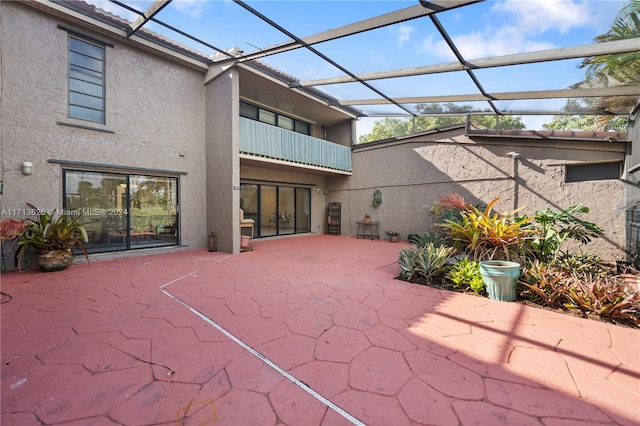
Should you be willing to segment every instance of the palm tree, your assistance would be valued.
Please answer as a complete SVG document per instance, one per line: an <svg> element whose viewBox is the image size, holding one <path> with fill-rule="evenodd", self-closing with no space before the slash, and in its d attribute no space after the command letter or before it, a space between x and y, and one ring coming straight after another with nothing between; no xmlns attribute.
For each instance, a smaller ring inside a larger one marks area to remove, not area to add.
<svg viewBox="0 0 640 426"><path fill-rule="evenodd" d="M585 68L585 80L573 87L604 87L612 85L625 85L640 84L640 52L627 52L585 58L579 67ZM630 0L618 13L610 29L605 33L595 38L594 42L605 42L640 37L640 0ZM638 96L616 96L590 102L597 110L612 111L631 108L638 100ZM601 130L613 116L599 116L595 125Z"/></svg>
<svg viewBox="0 0 640 426"><path fill-rule="evenodd" d="M613 80L621 84L640 84L640 52L622 53L584 58L580 68L586 68L586 82L600 82L606 84ZM630 0L619 12L610 29L606 33L595 38L594 42L605 42L640 37L640 0Z"/></svg>

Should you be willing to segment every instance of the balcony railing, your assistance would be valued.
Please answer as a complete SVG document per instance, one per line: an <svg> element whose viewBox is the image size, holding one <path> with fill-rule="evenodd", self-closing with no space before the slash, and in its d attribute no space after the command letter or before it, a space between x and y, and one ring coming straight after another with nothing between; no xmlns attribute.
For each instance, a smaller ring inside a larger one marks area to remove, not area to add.
<svg viewBox="0 0 640 426"><path fill-rule="evenodd" d="M344 146L253 120L240 117L240 152L264 157L331 169L351 172L351 151L349 147Z"/></svg>

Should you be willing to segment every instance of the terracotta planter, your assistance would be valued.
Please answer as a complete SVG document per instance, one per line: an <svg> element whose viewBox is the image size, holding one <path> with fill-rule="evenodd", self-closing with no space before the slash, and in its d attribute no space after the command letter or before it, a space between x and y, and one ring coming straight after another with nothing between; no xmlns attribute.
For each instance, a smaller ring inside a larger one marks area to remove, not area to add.
<svg viewBox="0 0 640 426"><path fill-rule="evenodd" d="M364 218L364 223L370 223L370 221L371 219L367 217Z"/></svg>
<svg viewBox="0 0 640 426"><path fill-rule="evenodd" d="M64 270L70 266L74 259L73 254L68 250L45 250L47 251L42 251L36 259L36 264L43 272L50 272Z"/></svg>
<svg viewBox="0 0 640 426"><path fill-rule="evenodd" d="M393 236L389 236L390 242L395 243L397 243L399 240L399 236L395 235L391 235Z"/></svg>

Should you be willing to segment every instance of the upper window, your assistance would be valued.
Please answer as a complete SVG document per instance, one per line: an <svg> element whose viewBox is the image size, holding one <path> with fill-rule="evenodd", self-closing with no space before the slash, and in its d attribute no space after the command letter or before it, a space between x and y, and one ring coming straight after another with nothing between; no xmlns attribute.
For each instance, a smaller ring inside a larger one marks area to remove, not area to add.
<svg viewBox="0 0 640 426"><path fill-rule="evenodd" d="M311 126L309 123L295 119L285 115L272 111L241 101L240 104L240 116L263 122L272 125L281 127L285 129L308 135L311 135Z"/></svg>
<svg viewBox="0 0 640 426"><path fill-rule="evenodd" d="M105 123L104 82L104 46L102 46L69 36L69 117L84 120L101 123Z"/></svg>
<svg viewBox="0 0 640 426"><path fill-rule="evenodd" d="M612 162L610 163L587 164L581 165L566 165L566 182L576 182L600 180L615 179L620 179L621 162Z"/></svg>

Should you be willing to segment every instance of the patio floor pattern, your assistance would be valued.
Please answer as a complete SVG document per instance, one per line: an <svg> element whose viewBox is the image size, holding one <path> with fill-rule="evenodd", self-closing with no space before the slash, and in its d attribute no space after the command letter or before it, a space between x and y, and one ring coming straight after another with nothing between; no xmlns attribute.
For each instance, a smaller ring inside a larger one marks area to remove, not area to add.
<svg viewBox="0 0 640 426"><path fill-rule="evenodd" d="M9 425L394 425L640 425L640 330L583 319L520 304L455 293L396 280L398 251L408 244L320 235L255 241L254 251L236 255L198 250L74 264L69 270L55 273L32 271L2 274L1 335L1 425Z"/></svg>

